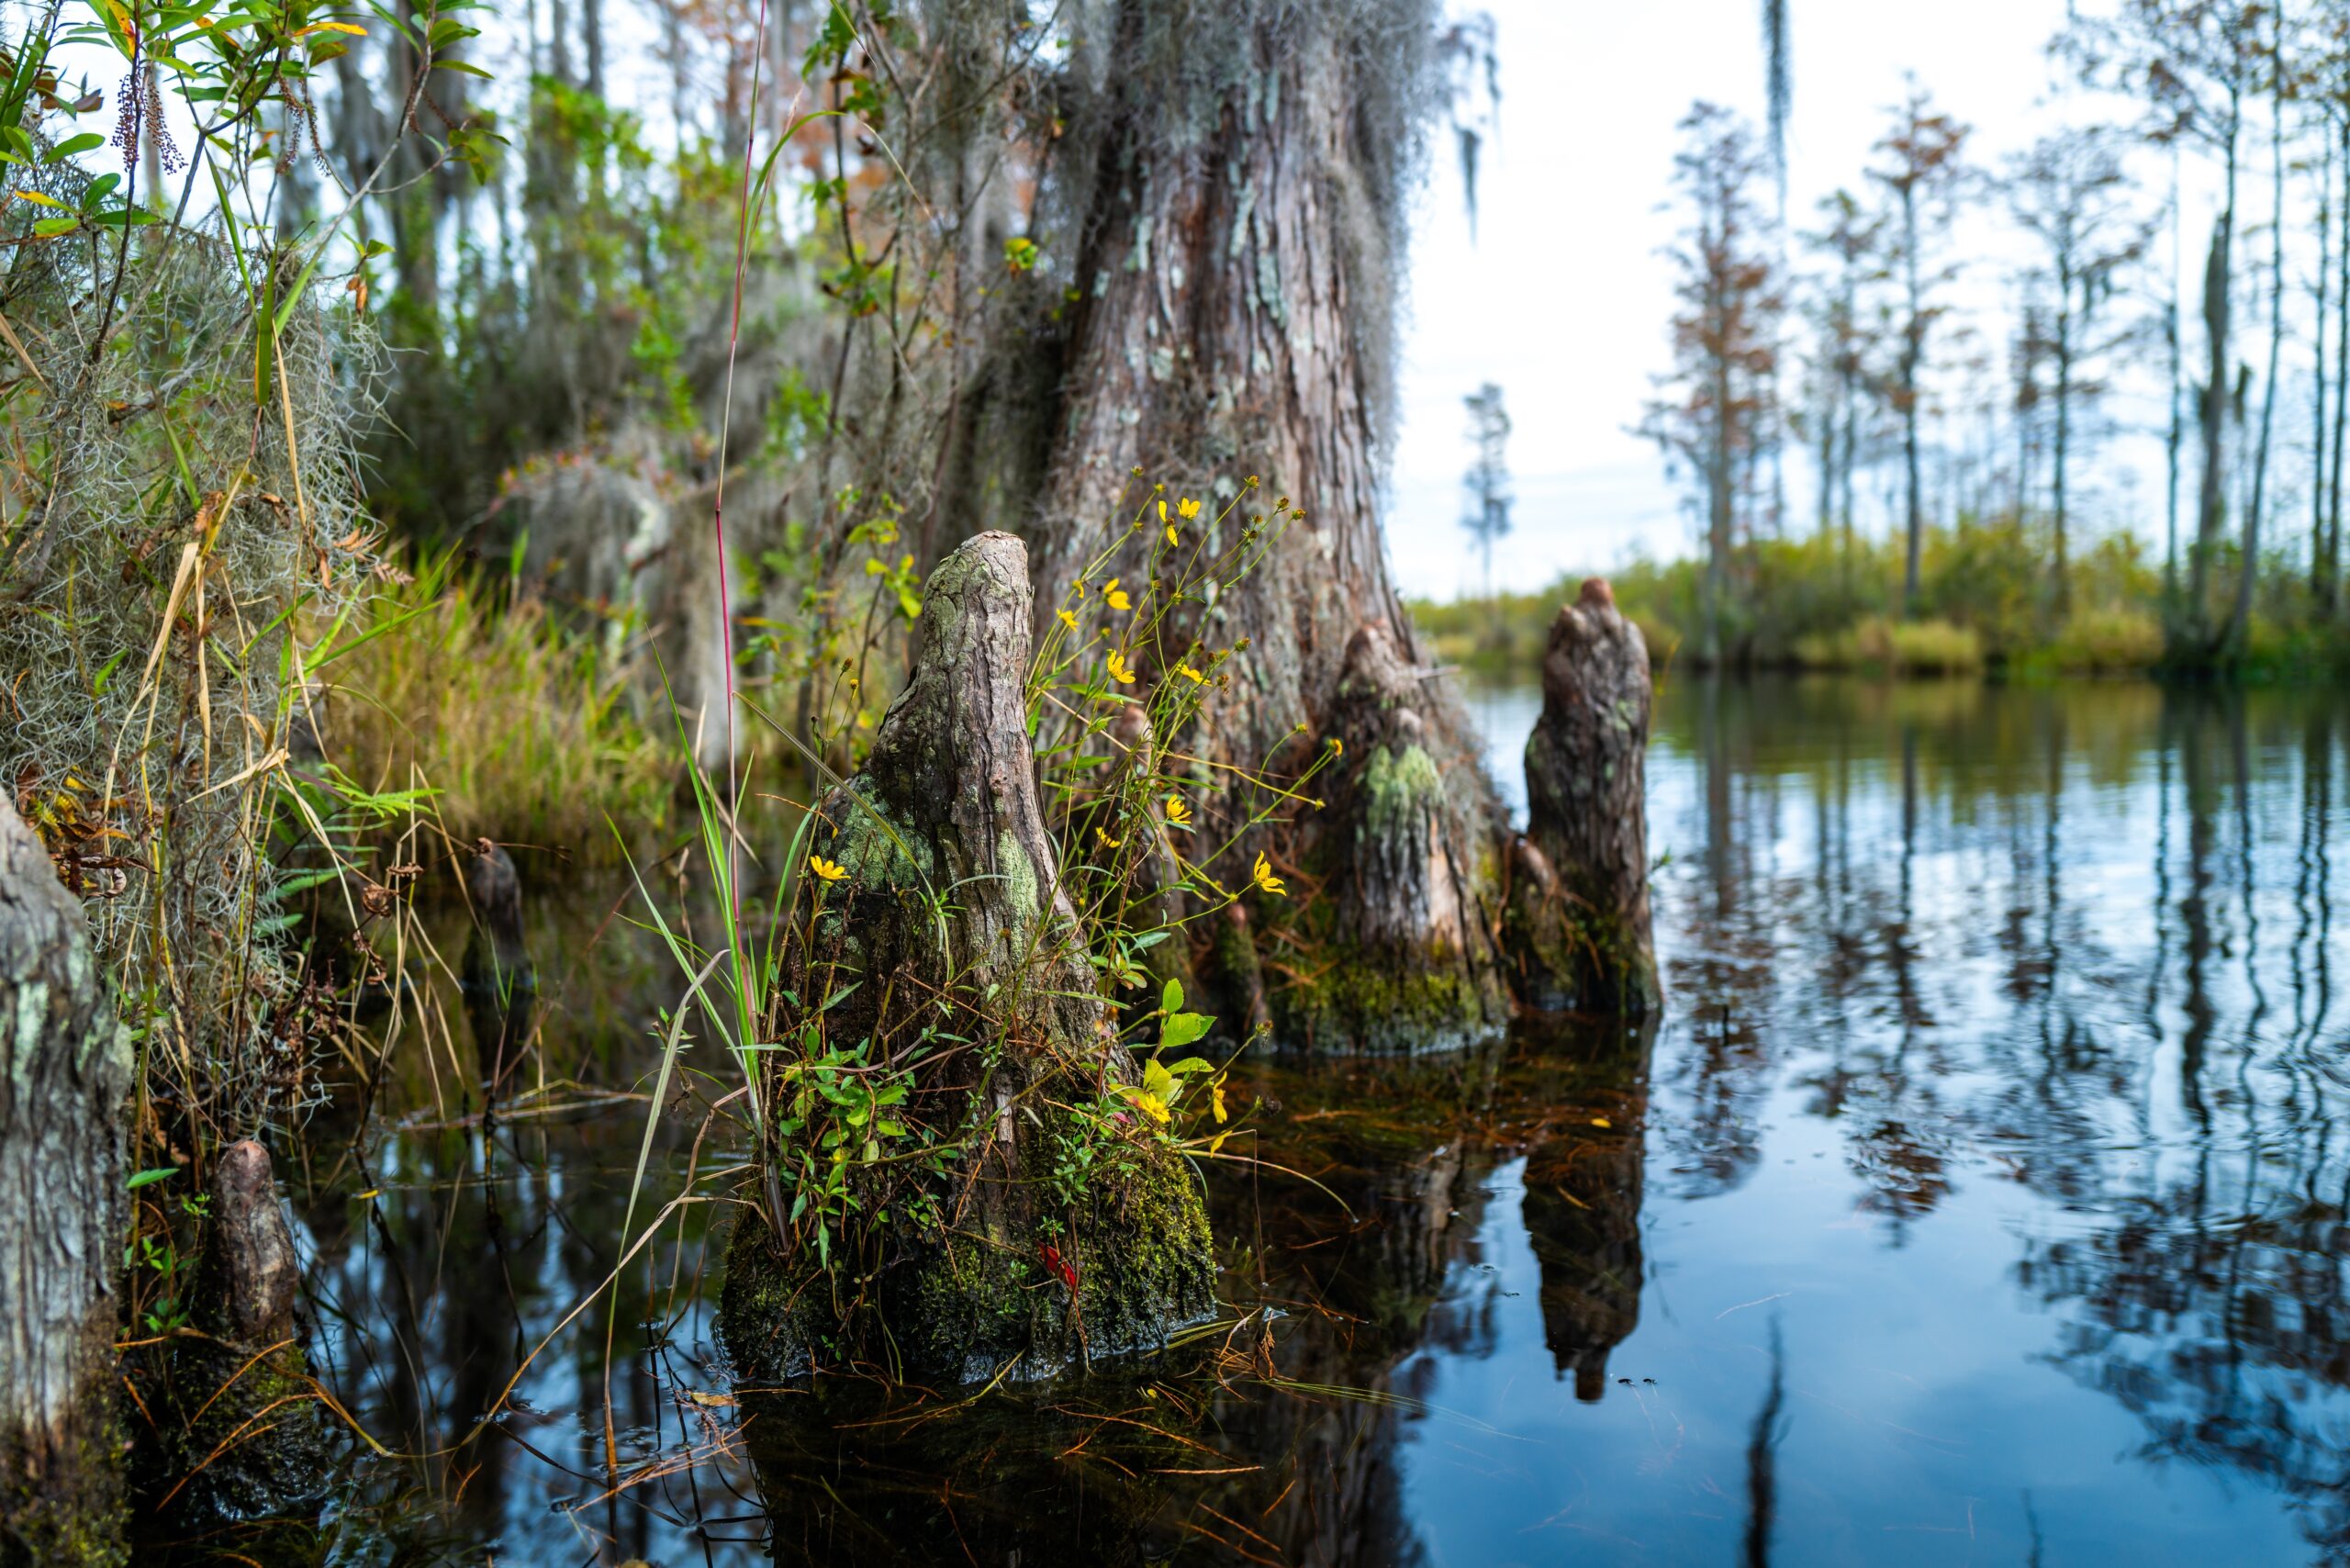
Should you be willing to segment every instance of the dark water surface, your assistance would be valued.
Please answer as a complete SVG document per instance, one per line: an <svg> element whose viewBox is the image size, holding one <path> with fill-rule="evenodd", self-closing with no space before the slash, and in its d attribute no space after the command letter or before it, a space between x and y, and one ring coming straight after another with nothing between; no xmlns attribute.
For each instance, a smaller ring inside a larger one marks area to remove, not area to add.
<svg viewBox="0 0 2350 1568"><path fill-rule="evenodd" d="M617 1471L606 1470L604 1306L554 1329L615 1264L647 1105L564 1089L490 1137L419 1110L363 1170L323 1171L303 1209L334 1383L389 1457L361 1460L332 1520L342 1562L553 1563L826 1562L1409 1563L2283 1563L2350 1558L2350 1305L2343 1269L2350 1192L2350 959L2339 924L2350 706L2323 694L1677 681L1662 697L1649 782L1669 1016L1646 1030L1567 1022L1464 1058L1241 1068L1268 1102L1257 1152L1326 1187L1222 1163L1208 1175L1237 1327L1116 1376L979 1399L837 1383L733 1406L709 1337L720 1204L689 1204L624 1271L610 1367ZM587 1084L636 1087L655 1009L677 988L609 888L541 902L541 961L560 971L547 1057ZM742 1150L693 1134L722 1084L714 1060L664 1122L635 1228L682 1191L722 1194ZM1536 694L1504 689L1475 698L1510 789ZM497 1419L476 1421L543 1339Z"/></svg>

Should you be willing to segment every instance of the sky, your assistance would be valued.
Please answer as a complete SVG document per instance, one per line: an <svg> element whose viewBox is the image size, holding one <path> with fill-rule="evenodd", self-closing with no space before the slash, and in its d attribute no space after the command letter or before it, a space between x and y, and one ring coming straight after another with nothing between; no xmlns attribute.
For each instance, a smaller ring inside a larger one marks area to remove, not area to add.
<svg viewBox="0 0 2350 1568"><path fill-rule="evenodd" d="M1528 590L1571 571L1610 569L1637 549L1662 557L1686 552L1696 536L1654 445L1629 433L1668 359L1671 277L1661 252L1680 222L1665 209L1677 120L1701 96L1762 121L1763 59L1756 0L1477 0L1497 23L1502 95L1496 131L1480 163L1477 234L1472 239L1449 129L1440 127L1415 225L1388 532L1394 578L1406 596L1442 599L1483 591L1483 572L1460 528L1460 476L1470 458L1462 398L1488 379L1503 386L1515 427L1508 452L1516 484L1515 532L1494 551L1496 586ZM1789 224L1802 230L1818 197L1842 184L1854 186L1911 70L1945 109L1975 125L1977 155L1993 162L2083 105L2056 99L2043 46L2063 24L2066 0L1972 0L1963 10L1881 0L1791 0L1794 93L1789 134ZM1963 286L1989 298L2014 271L1989 220L1977 214L1960 240L1976 252ZM1805 484L1801 454L1789 454L1789 490Z"/></svg>

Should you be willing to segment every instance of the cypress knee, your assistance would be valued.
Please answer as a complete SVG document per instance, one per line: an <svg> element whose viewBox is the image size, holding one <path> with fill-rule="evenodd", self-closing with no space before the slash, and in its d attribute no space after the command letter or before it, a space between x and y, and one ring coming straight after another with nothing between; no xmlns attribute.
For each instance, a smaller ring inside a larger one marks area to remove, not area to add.
<svg viewBox="0 0 2350 1568"><path fill-rule="evenodd" d="M739 1370L756 1381L862 1359L921 1378L1043 1375L1070 1363L1162 1344L1171 1329L1214 1311L1214 1276L1203 1203L1192 1170L1115 1094L1140 1076L1113 1025L1040 806L1026 709L1032 598L1024 543L995 532L965 542L931 574L908 684L886 714L865 767L822 800L813 846L817 912L787 962L784 984L807 1005L779 1031L791 1048L764 1057L764 1191L736 1223L721 1304L721 1331ZM903 1083L907 1095L882 1116L854 1124L860 1142L888 1119L898 1153L856 1165L847 1203L823 1213L824 1161L842 1162L809 1119L833 1114L806 1087L824 1052L853 1055L861 1083Z"/></svg>
<svg viewBox="0 0 2350 1568"><path fill-rule="evenodd" d="M61 884L46 851L0 794L0 1039L6 1047L6 1070L0 1073L0 1562L111 1562L122 1560L122 1496L113 1374L119 1302L113 1286L128 1218L127 1170L120 1116L132 1070L129 1045L106 997L79 903Z"/></svg>
<svg viewBox="0 0 2350 1568"><path fill-rule="evenodd" d="M300 1305L301 1267L266 1148L248 1138L220 1150L213 1168L192 1309L198 1335L174 1340L169 1385L143 1395L174 1446L163 1469L173 1487L166 1511L172 1529L275 1518L297 1528L325 1495L331 1467L331 1446L308 1372Z"/></svg>
<svg viewBox="0 0 2350 1568"><path fill-rule="evenodd" d="M1480 893L1493 881L1490 862L1499 815L1488 810L1491 785L1459 734L1451 700L1387 625L1373 622L1358 628L1349 640L1331 728L1345 747L1331 782L1332 819L1326 831L1338 846L1330 886L1337 911L1332 949L1315 985L1290 992L1290 1026L1309 1043L1379 1055L1456 1049L1496 1036L1506 1026L1510 1005Z"/></svg>
<svg viewBox="0 0 2350 1568"><path fill-rule="evenodd" d="M1561 608L1551 628L1543 662L1544 705L1525 756L1529 817L1528 834L1513 846L1511 887L1505 922L1519 994L1531 1007L1644 1014L1661 1009L1662 1000L1652 940L1645 818L1645 756L1651 725L1651 681L1644 638L1617 607L1606 580L1585 579L1575 602Z"/></svg>
<svg viewBox="0 0 2350 1568"><path fill-rule="evenodd" d="M504 849L485 837L476 842L475 857L466 869L466 886L476 922L462 964L461 985L483 1076L494 1097L510 1075L528 1043L535 1012L536 978L522 935L521 897L518 871Z"/></svg>

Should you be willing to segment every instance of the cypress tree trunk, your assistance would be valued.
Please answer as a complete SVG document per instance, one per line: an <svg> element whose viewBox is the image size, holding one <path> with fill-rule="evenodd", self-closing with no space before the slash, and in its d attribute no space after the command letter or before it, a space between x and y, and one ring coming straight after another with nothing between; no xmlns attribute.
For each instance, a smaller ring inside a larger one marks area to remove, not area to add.
<svg viewBox="0 0 2350 1568"><path fill-rule="evenodd" d="M0 794L0 1020L8 1058L0 1082L0 1563L96 1563L122 1562L122 1495L115 1406L113 1342L121 1309L114 1281L129 1218L121 1112L132 1072L129 1047L106 996L79 903L61 886L45 850Z"/></svg>
<svg viewBox="0 0 2350 1568"><path fill-rule="evenodd" d="M820 1016L836 1047L865 1041L868 1068L912 1074L903 1116L960 1151L945 1182L866 1191L819 1247L808 1245L797 1215L747 1212L733 1235L720 1324L737 1365L755 1379L794 1375L812 1365L870 1358L911 1375L982 1380L1012 1365L1037 1376L1085 1359L1148 1348L1214 1306L1203 1199L1187 1164L1150 1137L1080 1126L1080 1107L1138 1076L1104 1002L1043 819L1026 714L1032 598L1022 542L993 532L963 543L929 577L912 673L884 720L865 768L822 801L814 854L840 869L792 962L794 993L834 998ZM794 1092L780 1067L767 1073L768 1114L785 1114ZM1060 1171L1079 1143L1095 1153L1079 1182Z"/></svg>
<svg viewBox="0 0 2350 1568"><path fill-rule="evenodd" d="M1431 669L1387 575L1376 505L1388 431L1393 295L1434 16L1425 0L1301 4L1230 0L1183 6L1125 0L1067 76L1069 131L1056 174L1067 232L1044 234L1046 249L1074 247L1073 291L1024 432L1035 432L1030 472L1001 483L997 495L1041 495L1039 510L1015 523L1035 539L1045 616L1136 503L1118 496L1134 473L1191 495L1242 499L1225 533L1282 496L1295 515L1264 566L1195 614L1196 635L1219 647L1248 640L1245 680L1173 744L1210 763L1299 774L1335 739L1344 750L1322 793L1331 808L1304 824L1306 860L1326 889L1312 980L1275 986L1269 1000L1292 1039L1366 1049L1416 1049L1495 1029L1507 1014L1490 929L1500 810L1456 694ZM1008 382L1019 355L1038 355L1035 317L1014 315L994 375ZM1136 578L1149 533L1100 574ZM1241 472L1263 476L1255 496L1235 488Z"/></svg>

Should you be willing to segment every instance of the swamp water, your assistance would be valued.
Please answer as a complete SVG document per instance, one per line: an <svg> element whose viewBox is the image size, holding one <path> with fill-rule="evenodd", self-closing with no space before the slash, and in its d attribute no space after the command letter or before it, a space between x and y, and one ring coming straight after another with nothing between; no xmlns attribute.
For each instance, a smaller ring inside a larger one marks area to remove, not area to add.
<svg viewBox="0 0 2350 1568"><path fill-rule="evenodd" d="M721 1205L687 1204L625 1269L616 1314L599 1302L557 1329L617 1261L647 1106L632 1097L677 977L627 921L634 893L579 883L533 901L550 1062L604 1090L556 1088L484 1135L418 1092L361 1167L319 1153L298 1203L326 1377L388 1458L362 1449L325 1523L332 1560L358 1563L1135 1562L2277 1563L2350 1558L2350 998L2341 859L2350 858L2350 705L2319 694L1673 680L1660 696L1649 786L1667 1017L1646 1029L1561 1023L1466 1057L1242 1066L1233 1088L1264 1096L1257 1153L1321 1183L1222 1162L1207 1172L1236 1327L1094 1380L964 1396L838 1381L733 1405L711 1344ZM703 1114L724 1064L676 1096L633 1220L639 1231L679 1193L723 1193L744 1156ZM1509 790L1539 693L1507 688L1472 694Z"/></svg>

